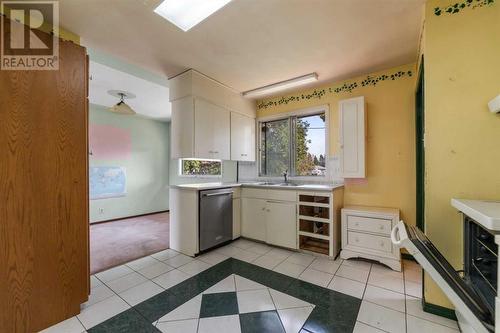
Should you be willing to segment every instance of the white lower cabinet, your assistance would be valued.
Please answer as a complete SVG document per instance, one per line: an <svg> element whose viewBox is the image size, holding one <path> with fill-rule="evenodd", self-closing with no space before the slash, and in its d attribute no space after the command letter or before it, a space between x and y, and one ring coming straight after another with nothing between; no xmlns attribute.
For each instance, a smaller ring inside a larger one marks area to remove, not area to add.
<svg viewBox="0 0 500 333"><path fill-rule="evenodd" d="M241 236L241 199L239 198L233 198L232 202L233 206L233 240Z"/></svg>
<svg viewBox="0 0 500 333"><path fill-rule="evenodd" d="M266 203L265 217L266 225L266 242L270 244L288 248L297 249L296 208L296 202L274 201L267 200Z"/></svg>
<svg viewBox="0 0 500 333"><path fill-rule="evenodd" d="M241 198L241 235L255 240L266 241L266 200L262 199L252 198Z"/></svg>

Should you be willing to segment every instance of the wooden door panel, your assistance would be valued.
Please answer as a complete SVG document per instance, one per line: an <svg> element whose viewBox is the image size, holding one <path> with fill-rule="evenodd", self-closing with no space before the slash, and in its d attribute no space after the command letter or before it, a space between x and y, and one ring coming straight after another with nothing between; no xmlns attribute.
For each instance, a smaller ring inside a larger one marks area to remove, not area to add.
<svg viewBox="0 0 500 333"><path fill-rule="evenodd" d="M87 98L87 70L85 49L69 42L60 42L60 69L56 71L0 71L0 145L2 152L0 163L0 265L0 298L2 302L0 309L0 332L30 332L37 331L79 313L79 305L87 300L89 289L88 246L88 225Z"/></svg>

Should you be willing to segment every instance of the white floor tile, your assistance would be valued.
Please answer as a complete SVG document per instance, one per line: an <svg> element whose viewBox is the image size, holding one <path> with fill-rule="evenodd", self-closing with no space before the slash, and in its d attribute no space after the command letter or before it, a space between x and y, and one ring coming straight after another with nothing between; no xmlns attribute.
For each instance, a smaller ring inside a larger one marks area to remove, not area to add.
<svg viewBox="0 0 500 333"><path fill-rule="evenodd" d="M162 287L166 289L168 289L173 286L189 278L191 276L187 274L176 269L175 269L159 276L153 279L153 283L154 282L158 284Z"/></svg>
<svg viewBox="0 0 500 333"><path fill-rule="evenodd" d="M370 273L370 276L368 280L368 284L387 289L400 293L404 294L404 281L402 277L395 277L382 274L374 273Z"/></svg>
<svg viewBox="0 0 500 333"><path fill-rule="evenodd" d="M208 264L202 261L198 260L194 260L184 265L179 267L178 269L190 275L195 275L211 267L212 265L213 264Z"/></svg>
<svg viewBox="0 0 500 333"><path fill-rule="evenodd" d="M149 279L152 279L162 274L172 270L174 269L173 267L169 266L162 262L157 262L157 263L146 267L139 270L137 272Z"/></svg>
<svg viewBox="0 0 500 333"><path fill-rule="evenodd" d="M457 333L460 331L457 329L453 329L449 327L437 324L420 318L414 317L410 315L407 315L407 333L420 333L424 332L441 333Z"/></svg>
<svg viewBox="0 0 500 333"><path fill-rule="evenodd" d="M384 265L376 263L372 264L371 273L374 273L386 276L403 279L403 272L399 272L392 269Z"/></svg>
<svg viewBox="0 0 500 333"><path fill-rule="evenodd" d="M357 320L376 328L380 329L387 332L391 332L398 333L405 332L406 329L405 314L400 312L389 309L379 305L374 304L369 302L363 301L359 311Z"/></svg>
<svg viewBox="0 0 500 333"><path fill-rule="evenodd" d="M257 244L247 249L247 251L253 252L258 254L263 255L267 253L273 249L272 247L265 244L263 244L257 243Z"/></svg>
<svg viewBox="0 0 500 333"><path fill-rule="evenodd" d="M95 275L93 275L90 277L91 289L101 285L104 283L98 279Z"/></svg>
<svg viewBox="0 0 500 333"><path fill-rule="evenodd" d="M342 260L341 259L337 260L332 260L321 258L316 258L312 264L308 267L310 268L327 273L331 274L335 274L342 262Z"/></svg>
<svg viewBox="0 0 500 333"><path fill-rule="evenodd" d="M259 257L262 255L252 252L251 252L244 250L240 250L239 252L234 254L232 257L239 260L251 263Z"/></svg>
<svg viewBox="0 0 500 333"><path fill-rule="evenodd" d="M299 253L295 253L286 259L287 263L288 262L307 267L308 266L314 261L315 257L311 255L307 254Z"/></svg>
<svg viewBox="0 0 500 333"><path fill-rule="evenodd" d="M175 251L171 249L167 249L163 251L161 251L151 255L153 257L158 260L163 261L167 260L180 254L180 253Z"/></svg>
<svg viewBox="0 0 500 333"><path fill-rule="evenodd" d="M205 291L203 294L219 293L228 292L232 292L236 291L235 284L235 280L234 275L231 275L216 284Z"/></svg>
<svg viewBox="0 0 500 333"><path fill-rule="evenodd" d="M95 274L99 279L100 280L105 283L124 276L129 274L133 272L133 270L129 267L125 265L121 265L99 273Z"/></svg>
<svg viewBox="0 0 500 333"><path fill-rule="evenodd" d="M136 271L140 270L144 268L155 264L159 262L158 260L153 257L149 256L147 256L127 263L126 265Z"/></svg>
<svg viewBox="0 0 500 333"><path fill-rule="evenodd" d="M88 301L83 304L82 303L82 308L85 308L101 301L105 299L115 295L115 294L110 288L103 284L101 285L91 289L91 293L89 297Z"/></svg>
<svg viewBox="0 0 500 333"><path fill-rule="evenodd" d="M85 328L75 316L68 319L50 327L41 331L41 332L38 333L81 333L85 331Z"/></svg>
<svg viewBox="0 0 500 333"><path fill-rule="evenodd" d="M313 305L312 304L286 294L275 290L273 289L269 289L272 299L277 310L278 309L285 309L303 307L310 307Z"/></svg>
<svg viewBox="0 0 500 333"><path fill-rule="evenodd" d="M352 280L338 276L334 276L332 280L328 286L329 289L355 297L361 299L363 296L366 284L353 280Z"/></svg>
<svg viewBox="0 0 500 333"><path fill-rule="evenodd" d="M423 311L422 304L422 299L413 297L406 295L406 308L407 314L429 321L455 329L458 329L458 325L456 321L426 312Z"/></svg>
<svg viewBox="0 0 500 333"><path fill-rule="evenodd" d="M270 255L263 255L252 262L253 264L272 270L273 269L279 264L285 260L285 259L278 257L277 257Z"/></svg>
<svg viewBox="0 0 500 333"><path fill-rule="evenodd" d="M163 333L197 333L198 325L198 319L191 319L187 320L167 322L158 323L156 327Z"/></svg>
<svg viewBox="0 0 500 333"><path fill-rule="evenodd" d="M360 282L365 283L367 282L368 276L370 272L367 270L360 268L349 266L342 264L336 273L336 276L338 276L346 278Z"/></svg>
<svg viewBox="0 0 500 333"><path fill-rule="evenodd" d="M348 266L350 267L354 267L359 269L370 270L370 269L372 265L370 262L362 260L356 259L349 259L347 260L343 260L342 265Z"/></svg>
<svg viewBox="0 0 500 333"><path fill-rule="evenodd" d="M286 333L295 333L299 332L309 316L313 309L313 307L305 307L301 308L286 309L278 310L278 313Z"/></svg>
<svg viewBox="0 0 500 333"><path fill-rule="evenodd" d="M313 269L307 268L299 277L299 279L317 285L324 287L325 287L329 284L333 277L333 275L328 273L321 272Z"/></svg>
<svg viewBox="0 0 500 333"><path fill-rule="evenodd" d="M198 295L165 315L158 320L159 323L167 321L173 321L191 319L198 319L200 315L201 305L202 299L202 295Z"/></svg>
<svg viewBox="0 0 500 333"><path fill-rule="evenodd" d="M284 261L272 270L292 277L296 278L304 271L306 267L304 266L295 264L290 262Z"/></svg>
<svg viewBox="0 0 500 333"><path fill-rule="evenodd" d="M140 284L125 291L118 295L123 298L126 302L132 306L134 306L164 291L164 289L159 286L151 281L147 281L147 282Z"/></svg>
<svg viewBox="0 0 500 333"><path fill-rule="evenodd" d="M228 256L213 251L208 253L207 253L200 256L197 259L207 263L209 264L213 264L214 265L219 263L229 258Z"/></svg>
<svg viewBox="0 0 500 333"><path fill-rule="evenodd" d="M238 255L242 250L238 248L234 247L230 245L226 245L213 251L222 254L229 257L233 257L234 255Z"/></svg>
<svg viewBox="0 0 500 333"><path fill-rule="evenodd" d="M279 248L273 248L273 249L266 254L266 255L270 255L275 257L280 258L284 260L297 252L295 252Z"/></svg>
<svg viewBox="0 0 500 333"><path fill-rule="evenodd" d="M269 292L266 288L261 290L237 291L237 298L239 313L261 312L263 311L274 310L275 308Z"/></svg>
<svg viewBox="0 0 500 333"><path fill-rule="evenodd" d="M422 284L410 281L405 281L405 294L408 295L415 297L421 298L422 296Z"/></svg>
<svg viewBox="0 0 500 333"><path fill-rule="evenodd" d="M235 281L236 291L258 290L263 289L267 289L267 287L263 285L258 283L242 277L238 275L235 275Z"/></svg>
<svg viewBox="0 0 500 333"><path fill-rule="evenodd" d="M384 331L378 329L365 324L358 321L359 322L356 322L353 332L354 333L384 333Z"/></svg>
<svg viewBox="0 0 500 333"><path fill-rule="evenodd" d="M130 308L128 304L117 295L106 299L98 303L92 305L82 310L81 312L77 317L87 330L106 320Z"/></svg>
<svg viewBox="0 0 500 333"><path fill-rule="evenodd" d="M182 254L180 254L164 261L167 265L171 266L176 268L186 264L194 260L193 258Z"/></svg>
<svg viewBox="0 0 500 333"><path fill-rule="evenodd" d="M239 316L237 315L233 315L231 316L225 316L206 318L201 318L199 321L198 333L222 333L220 332L229 333L240 333L241 331Z"/></svg>
<svg viewBox="0 0 500 333"><path fill-rule="evenodd" d="M237 240L232 242L230 245L244 250L248 249L257 245L259 243L244 239L242 239L241 238Z"/></svg>
<svg viewBox="0 0 500 333"><path fill-rule="evenodd" d="M116 293L120 293L135 286L145 282L148 280L137 272L134 272L119 278L106 283L110 289L111 289Z"/></svg>
<svg viewBox="0 0 500 333"><path fill-rule="evenodd" d="M364 300L401 312L405 313L405 296L399 293L385 289L369 285L367 285L363 298Z"/></svg>

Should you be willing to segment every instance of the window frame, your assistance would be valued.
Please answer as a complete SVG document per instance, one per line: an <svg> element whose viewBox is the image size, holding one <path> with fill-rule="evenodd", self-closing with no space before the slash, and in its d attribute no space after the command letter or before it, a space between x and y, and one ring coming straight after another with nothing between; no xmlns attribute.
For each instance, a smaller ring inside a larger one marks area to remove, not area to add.
<svg viewBox="0 0 500 333"><path fill-rule="evenodd" d="M192 178L222 178L223 172L223 161L221 160L211 159L191 158L179 158L179 163L178 167L179 167L178 171L179 177ZM221 164L220 169L220 174L218 175L198 175L183 174L183 161L185 161L186 160L200 160L207 161L218 162Z"/></svg>
<svg viewBox="0 0 500 333"><path fill-rule="evenodd" d="M329 161L330 139L330 114L328 105L321 105L318 106L294 110L289 112L268 116L258 118L256 123L257 143L257 174L258 178L271 179L281 178L281 176L274 176L262 175L262 152L261 143L262 137L261 124L265 122L289 119L291 125L294 123L289 118L296 117L313 116L325 112L325 168L326 168L324 176L297 176L295 173L295 152L293 151L295 148L295 144L294 140L290 140L289 149L290 154L289 171L289 179L299 180L327 180L331 179L331 174L328 161ZM290 134L294 134L295 130L294 128L290 128Z"/></svg>

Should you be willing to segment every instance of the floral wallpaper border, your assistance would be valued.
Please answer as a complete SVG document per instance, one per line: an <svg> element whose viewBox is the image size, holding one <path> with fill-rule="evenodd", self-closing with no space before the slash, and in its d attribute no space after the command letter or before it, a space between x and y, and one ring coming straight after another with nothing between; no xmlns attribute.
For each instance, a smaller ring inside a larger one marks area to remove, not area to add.
<svg viewBox="0 0 500 333"><path fill-rule="evenodd" d="M258 110L265 109L276 106L282 105L286 105L293 102L298 102L302 100L320 99L329 94L337 94L347 92L351 93L352 92L359 87L371 86L375 86L384 81L393 81L405 77L412 77L414 73L410 70L405 71L398 71L388 75L384 74L377 76L368 75L365 79L359 82L358 81L348 82L336 87L329 87L321 89L316 89L308 94L299 94L280 98L265 102L261 101L257 106Z"/></svg>
<svg viewBox="0 0 500 333"><path fill-rule="evenodd" d="M438 7L434 8L434 15L439 16L443 14L454 14L459 13L462 9L469 8L475 9L490 5L491 5L496 1L494 0L466 0L460 3L456 3L445 7Z"/></svg>

